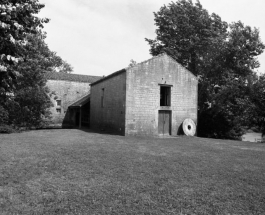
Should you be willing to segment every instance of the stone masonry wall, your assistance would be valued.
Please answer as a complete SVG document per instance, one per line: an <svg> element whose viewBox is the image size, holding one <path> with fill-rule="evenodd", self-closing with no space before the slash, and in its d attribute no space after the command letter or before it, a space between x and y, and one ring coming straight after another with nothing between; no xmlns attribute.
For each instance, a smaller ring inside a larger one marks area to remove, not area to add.
<svg viewBox="0 0 265 215"><path fill-rule="evenodd" d="M91 95L90 102L91 106L90 125L92 129L99 129L113 132L119 134L124 135L125 129L125 100L126 86L125 82L126 78L126 73L124 72L91 86ZM104 87L104 105L102 108L101 104L102 90Z"/></svg>
<svg viewBox="0 0 265 215"><path fill-rule="evenodd" d="M67 123L65 124L70 123L70 118L69 113L67 113L68 106L80 98L89 93L90 89L90 87L89 83L58 80L48 80L46 85L49 87L50 91L51 100L54 106L50 109L52 113L52 123L55 124L62 124L62 122ZM57 106L57 104L56 100L59 100L57 99L61 100L61 106ZM60 114L57 110L58 109L62 109L61 110Z"/></svg>
<svg viewBox="0 0 265 215"><path fill-rule="evenodd" d="M127 69L126 86L126 126L125 135L158 135L158 116L159 110L171 110L171 135L177 135L180 127L185 118L192 118L197 124L197 108L198 86L198 82L195 76L188 71L167 55L161 55L163 56L156 57L142 63L138 64L134 67ZM167 107L160 107L160 84L172 85L171 90L171 106Z"/></svg>

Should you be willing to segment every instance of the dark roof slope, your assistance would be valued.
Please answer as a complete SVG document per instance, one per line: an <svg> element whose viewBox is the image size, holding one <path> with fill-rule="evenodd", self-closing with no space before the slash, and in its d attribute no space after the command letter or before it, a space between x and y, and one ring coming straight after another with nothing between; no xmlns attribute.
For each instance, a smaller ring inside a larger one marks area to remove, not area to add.
<svg viewBox="0 0 265 215"><path fill-rule="evenodd" d="M99 79L96 81L92 83L91 82L91 86L92 86L98 83L110 78L120 74L127 71L125 70L127 69L122 69L109 75L100 79Z"/></svg>
<svg viewBox="0 0 265 215"><path fill-rule="evenodd" d="M86 95L81 98L80 98L72 104L69 106L69 108L80 107L89 102L90 100L90 93Z"/></svg>
<svg viewBox="0 0 265 215"><path fill-rule="evenodd" d="M68 81L79 82L92 83L102 78L101 76L92 76L76 74L72 74L59 72L47 72L46 74L46 78L49 80L63 80Z"/></svg>

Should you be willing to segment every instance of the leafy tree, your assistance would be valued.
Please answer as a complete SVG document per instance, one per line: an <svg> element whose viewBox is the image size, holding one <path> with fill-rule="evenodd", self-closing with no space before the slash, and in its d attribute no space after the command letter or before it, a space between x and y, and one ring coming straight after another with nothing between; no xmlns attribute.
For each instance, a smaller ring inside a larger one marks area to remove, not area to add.
<svg viewBox="0 0 265 215"><path fill-rule="evenodd" d="M40 32L35 35L27 35L27 43L24 47L23 52L24 59L11 67L13 71L17 71L18 74L16 78L13 82L14 87L12 93L6 101L5 106L9 113L9 123L18 126L24 126L28 127L35 126L40 126L45 118L49 118L49 113L48 109L51 105L50 99L48 95L48 90L46 86L46 80L45 76L46 72L55 70L55 68L60 66L61 60L54 52L50 51L47 45L44 41L46 35Z"/></svg>
<svg viewBox="0 0 265 215"><path fill-rule="evenodd" d="M243 128L251 126L250 122L251 112L255 107L250 95L251 89L246 83L250 77L255 76L253 70L259 66L257 56L262 53L265 47L263 43L260 41L258 29L246 26L241 22L236 22L229 25L225 22L215 13L209 14L207 10L203 8L198 0L195 4L190 0L179 0L161 8L158 12L154 13L155 17L156 33L157 35L155 39L146 39L150 46L150 54L155 55L165 52L171 56L197 76L199 81L198 134L201 136L224 138L236 138L242 134ZM243 113L245 116L249 115L250 117L241 117Z"/></svg>
<svg viewBox="0 0 265 215"><path fill-rule="evenodd" d="M0 19L0 57L1 55L0 63L0 94L4 94L13 90L13 81L18 75L18 73L12 70L11 66L17 63L23 58L24 48L27 43L27 38L26 40L28 34L35 34L43 27L43 23L47 23L49 19L43 19L35 16L44 6L44 4L40 4L37 0L2 0L0 4L0 12L1 10Z"/></svg>
<svg viewBox="0 0 265 215"><path fill-rule="evenodd" d="M257 56L263 53L265 46L261 41L259 35L259 31L256 27L252 29L250 26L246 26L240 21L231 23L229 26L228 40L226 44L225 62L226 68L231 69L234 73L245 77L253 73L253 69L257 69L260 65L258 61Z"/></svg>
<svg viewBox="0 0 265 215"><path fill-rule="evenodd" d="M9 112L7 108L7 104L13 97L15 88L14 84L14 80L20 75L19 72L13 69L13 66L23 59L24 55L24 49L27 44L27 36L30 34L35 34L40 31L43 27L43 23L47 23L49 19L43 19L35 16L44 6L44 4L40 4L37 0L2 0L0 3L0 104L1 116L4 115L5 120L2 124L7 122L9 117Z"/></svg>
<svg viewBox="0 0 265 215"><path fill-rule="evenodd" d="M207 58L209 62L215 57L214 53L218 53L218 49L222 48L223 38L226 38L227 27L228 27L227 23L222 21L218 15L214 14L210 15L202 6L198 0L194 5L191 0L180 0L175 3L173 2L166 6L161 7L157 13L154 13L155 17L155 24L158 28L156 31L157 36L154 40L150 39L145 39L151 47L150 52L153 55L157 55L163 52L165 52L171 56L196 75L198 75L202 72L198 68Z"/></svg>
<svg viewBox="0 0 265 215"><path fill-rule="evenodd" d="M52 104L48 95L49 90L46 86L46 73L51 71L55 72L60 68L64 68L65 62L54 52L50 51L50 50L45 42L46 34L39 31L36 35L29 34L27 37L27 43L24 47L23 52L24 59L11 67L13 71L17 71L18 75L14 82L13 96L8 99L6 106L9 111L9 122L17 126L24 126L28 127L35 126L41 126L50 116L49 108ZM71 66L68 64L68 70Z"/></svg>
<svg viewBox="0 0 265 215"><path fill-rule="evenodd" d="M220 86L217 85L214 87L212 92L209 92L208 100L202 110L199 111L200 115L200 121L199 132L201 136L215 137L222 138L231 138L236 139L241 136L244 130L244 126L247 126L250 118L252 104L249 99L249 87L247 86L244 78L238 78L233 74L228 73L227 76L223 77L224 84Z"/></svg>
<svg viewBox="0 0 265 215"><path fill-rule="evenodd" d="M239 20L239 22L230 24L228 35L223 52L220 52L220 58L217 58L214 64L218 64L220 69L215 66L206 68L205 73L199 83L199 134L203 136L215 136L219 138L239 138L248 128L255 127L259 130L262 129L261 124L252 119L258 119L263 115L260 110L259 115L255 115L257 108L257 102L252 99L256 96L253 92L253 83L258 79L257 75L252 71L260 65L256 57L263 52L264 44L260 41L258 29L245 26ZM218 86L218 93L216 93L216 86ZM215 76L208 76L212 73ZM210 102L211 107L208 106Z"/></svg>
<svg viewBox="0 0 265 215"><path fill-rule="evenodd" d="M61 65L58 69L59 72L68 73L72 73L73 71L73 67L66 61L62 60L62 64Z"/></svg>
<svg viewBox="0 0 265 215"><path fill-rule="evenodd" d="M45 73L49 71L55 71L59 70L68 71L72 71L71 65L64 61L54 52L50 51L47 45L44 41L46 34L42 32L43 24L50 20L40 18L35 16L44 6L44 4L40 4L38 0L3 0L0 4L0 81L0 107L1 115L4 120L1 120L0 124L10 124L18 126L40 126L49 115L48 109L51 104L48 94L48 90L45 86L46 82Z"/></svg>
<svg viewBox="0 0 265 215"><path fill-rule="evenodd" d="M250 121L251 125L254 126L264 134L265 134L265 74L264 74L259 77L254 77L254 81L252 78L250 81L251 90L250 91L250 97L252 101L255 105L253 109L251 111L252 114L249 116L251 116Z"/></svg>

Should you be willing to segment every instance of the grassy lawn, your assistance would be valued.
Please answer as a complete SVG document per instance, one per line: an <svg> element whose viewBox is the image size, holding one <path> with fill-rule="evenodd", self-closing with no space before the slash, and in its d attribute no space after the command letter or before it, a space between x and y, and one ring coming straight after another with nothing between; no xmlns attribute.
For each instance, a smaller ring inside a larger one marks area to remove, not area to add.
<svg viewBox="0 0 265 215"><path fill-rule="evenodd" d="M41 130L7 135L0 135L0 214L158 214L265 214L265 144L183 137L176 138L126 137L96 133L78 130Z"/></svg>

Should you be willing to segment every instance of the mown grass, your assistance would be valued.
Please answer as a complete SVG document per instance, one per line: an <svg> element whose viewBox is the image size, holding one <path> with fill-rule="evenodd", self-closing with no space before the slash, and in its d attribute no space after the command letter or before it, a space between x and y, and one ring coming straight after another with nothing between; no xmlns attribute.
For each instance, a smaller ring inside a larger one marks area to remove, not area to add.
<svg viewBox="0 0 265 215"><path fill-rule="evenodd" d="M260 144L208 139L179 137L180 138L154 138L126 137L96 133L78 130L40 130L14 134L0 135L0 214L160 214L265 214L265 145Z"/></svg>

